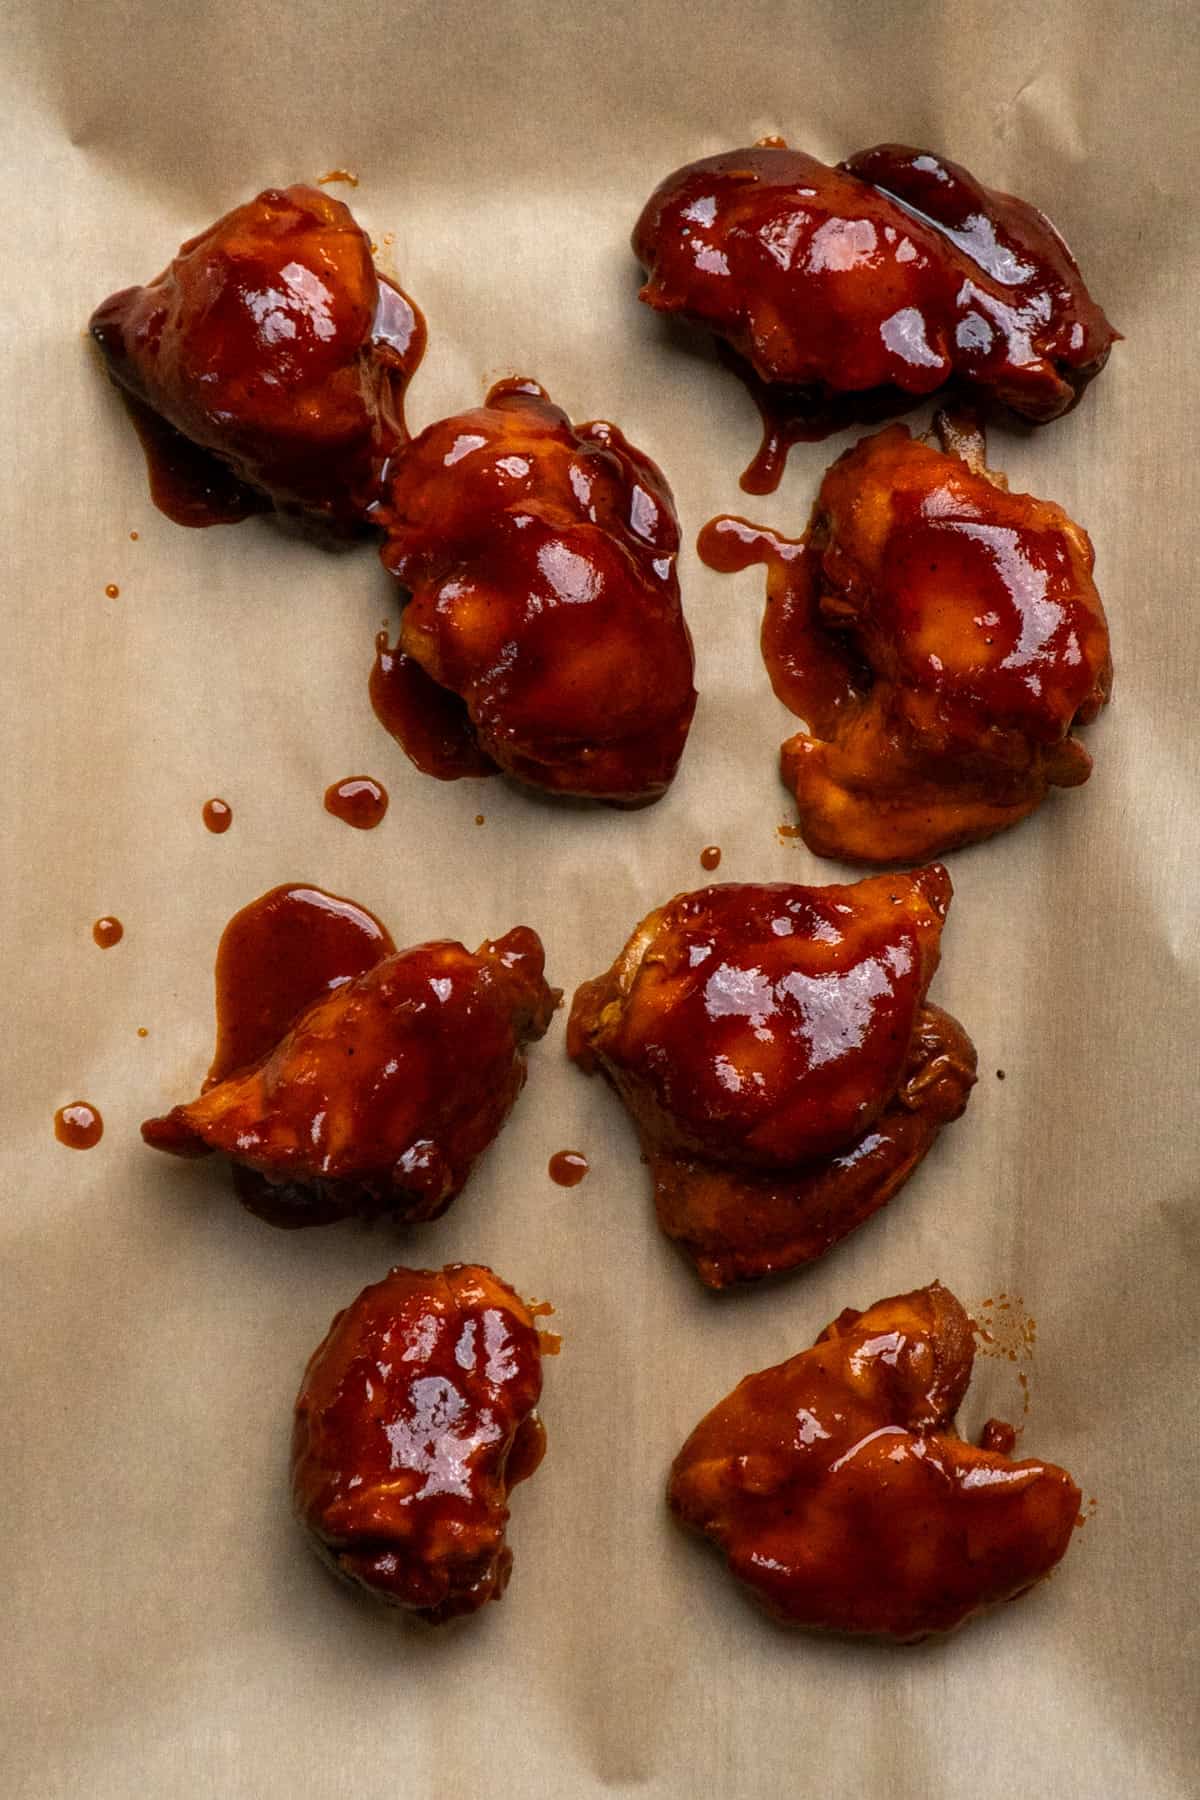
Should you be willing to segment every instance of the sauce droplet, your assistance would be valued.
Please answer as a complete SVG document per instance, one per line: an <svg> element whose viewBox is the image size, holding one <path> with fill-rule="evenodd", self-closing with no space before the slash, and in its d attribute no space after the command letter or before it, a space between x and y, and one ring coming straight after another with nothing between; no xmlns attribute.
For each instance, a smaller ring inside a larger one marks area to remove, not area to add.
<svg viewBox="0 0 1200 1800"><path fill-rule="evenodd" d="M205 802L202 811L203 820L207 829L214 834L221 834L228 830L232 822L232 808L221 798L212 798Z"/></svg>
<svg viewBox="0 0 1200 1800"><path fill-rule="evenodd" d="M92 931L93 939L97 946L106 949L118 943L124 935L124 929L120 919L106 915L93 922Z"/></svg>
<svg viewBox="0 0 1200 1800"><path fill-rule="evenodd" d="M149 1036L148 1029L143 1026L137 1028L137 1035L141 1038L145 1038Z"/></svg>
<svg viewBox="0 0 1200 1800"><path fill-rule="evenodd" d="M54 1125L56 1140L67 1147L79 1150L91 1148L99 1141L103 1133L103 1120L98 1110L86 1102L75 1101L59 1109L54 1116Z"/></svg>
<svg viewBox="0 0 1200 1800"><path fill-rule="evenodd" d="M485 815L481 813L475 815L475 821L476 826L482 826L485 822Z"/></svg>
<svg viewBox="0 0 1200 1800"><path fill-rule="evenodd" d="M562 1347L562 1336L555 1332L541 1330L537 1334L541 1354L545 1356L554 1356L560 1354Z"/></svg>
<svg viewBox="0 0 1200 1800"><path fill-rule="evenodd" d="M802 837L802 828L797 824L783 822L777 826L776 831L777 837L783 842L793 841Z"/></svg>
<svg viewBox="0 0 1200 1800"><path fill-rule="evenodd" d="M105 593L108 598L115 599L119 597L120 591L119 586L114 583L108 583L105 588Z"/></svg>
<svg viewBox="0 0 1200 1800"><path fill-rule="evenodd" d="M720 847L715 845L709 845L702 850L699 859L702 867L707 871L714 871L719 867L722 853Z"/></svg>
<svg viewBox="0 0 1200 1800"><path fill-rule="evenodd" d="M139 532L133 529L129 534L130 541L134 541L135 542L139 540Z"/></svg>
<svg viewBox="0 0 1200 1800"><path fill-rule="evenodd" d="M1000 1081L1004 1081L1006 1078L1006 1072L1002 1069L996 1069L996 1078Z"/></svg>
<svg viewBox="0 0 1200 1800"><path fill-rule="evenodd" d="M496 774L496 764L480 749L462 698L435 682L418 663L398 648L390 647L386 630L376 637L376 658L369 682L370 701L377 718L419 770L444 781Z"/></svg>
<svg viewBox="0 0 1200 1800"><path fill-rule="evenodd" d="M324 794L324 808L344 823L358 829L367 830L375 828L382 820L388 808L389 796L382 784L368 776L353 776L331 785Z"/></svg>
<svg viewBox="0 0 1200 1800"><path fill-rule="evenodd" d="M334 168L317 177L317 185L325 185L333 183L344 183L349 185L353 188L357 188L359 184L359 178L356 172L342 168Z"/></svg>
<svg viewBox="0 0 1200 1800"><path fill-rule="evenodd" d="M547 1172L555 1183L563 1187L574 1187L582 1181L589 1171L589 1162L583 1154L573 1150L563 1150L554 1154L550 1159Z"/></svg>

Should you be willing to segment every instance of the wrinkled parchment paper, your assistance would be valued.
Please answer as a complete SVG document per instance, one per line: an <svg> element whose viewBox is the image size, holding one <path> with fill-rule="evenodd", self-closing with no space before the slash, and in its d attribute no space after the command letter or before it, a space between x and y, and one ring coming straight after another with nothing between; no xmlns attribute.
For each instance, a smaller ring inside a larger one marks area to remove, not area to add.
<svg viewBox="0 0 1200 1800"><path fill-rule="evenodd" d="M1181 1800L1195 1793L1197 822L1195 469L1197 32L1186 4L712 4L266 5L256 0L76 7L48 1L4 15L0 130L5 156L3 455L5 1044L2 1226L4 1675L0 1789L8 1799L171 1797L779 1796ZM762 577L710 575L690 548L703 521L729 507L796 532L838 439L797 450L775 497L742 497L736 479L757 441L754 410L736 382L638 308L627 233L649 188L676 164L773 130L830 160L887 137L940 148L1052 215L1126 340L1075 415L1037 434L995 432L991 460L1091 529L1116 652L1115 705L1087 735L1096 775L1012 833L950 859L957 892L933 997L964 1020L981 1050L977 1094L900 1199L813 1269L765 1290L710 1298L656 1229L631 1130L610 1093L566 1063L560 1013L512 1121L446 1219L406 1235L355 1226L281 1234L240 1210L218 1165L184 1165L142 1149L138 1121L193 1091L209 1059L213 950L228 915L275 882L306 878L372 906L401 943L537 926L564 989L604 967L645 909L704 879L698 852L719 843L722 879L828 881L843 873L775 835L790 809L774 761L791 721L772 697L757 652ZM137 443L82 334L94 302L159 270L180 239L262 187L341 167L362 177L350 202L430 321L430 352L409 396L413 425L475 403L498 374L534 374L575 417L610 416L665 466L678 496L701 704L680 777L663 804L636 814L553 806L496 782L443 785L416 774L373 719L365 693L374 633L395 606L371 548L325 554L263 522L188 533L153 511ZM806 1346L832 1315L940 1275L973 1307L1008 1292L1038 1324L1034 1359L981 1358L965 1423L1030 1405L1023 1447L1065 1463L1099 1504L1056 1577L951 1643L900 1652L784 1634L736 1592L716 1557L672 1528L661 1501L668 1462L692 1423L742 1375ZM528 1295L554 1300L566 1349L546 1370L547 1461L513 1504L514 1579L504 1604L440 1636L377 1615L327 1578L292 1527L285 1488L289 1411L305 1358L335 1310L394 1261L487 1260ZM360 772L385 781L392 807L377 832L354 833L321 809L327 783ZM102 1109L104 1141L85 1155L54 1143L53 1110L79 1097ZM573 1192L550 1184L546 1159L563 1146L585 1151L593 1173ZM209 836L199 808L213 794L232 804L232 830ZM105 911L123 919L124 942L102 953L89 927Z"/></svg>

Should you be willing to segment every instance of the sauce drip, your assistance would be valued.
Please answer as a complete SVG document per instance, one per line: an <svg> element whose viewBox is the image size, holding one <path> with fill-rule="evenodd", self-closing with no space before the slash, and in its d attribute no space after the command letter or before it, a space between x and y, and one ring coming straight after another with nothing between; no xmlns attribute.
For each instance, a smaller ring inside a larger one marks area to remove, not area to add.
<svg viewBox="0 0 1200 1800"><path fill-rule="evenodd" d="M702 561L713 570L732 574L760 562L767 571L767 596L761 632L762 653L775 695L818 736L831 737L844 710L858 704L870 687L870 676L849 650L826 628L819 614L816 560L803 540L790 539L736 517L720 515L706 523L696 544Z"/></svg>
<svg viewBox="0 0 1200 1800"><path fill-rule="evenodd" d="M124 935L124 929L120 919L106 915L96 920L92 927L92 937L97 946L106 949L118 943Z"/></svg>
<svg viewBox="0 0 1200 1800"><path fill-rule="evenodd" d="M54 1128L57 1141L67 1147L78 1150L88 1149L98 1143L103 1133L103 1120L98 1110L85 1101L75 1101L57 1110L54 1116Z"/></svg>
<svg viewBox="0 0 1200 1800"><path fill-rule="evenodd" d="M217 1035L215 1051L205 1090L272 1050L301 1012L327 992L345 984L393 953L395 946L383 925L365 908L312 886L287 884L271 890L235 914L222 933L215 966Z"/></svg>
<svg viewBox="0 0 1200 1800"><path fill-rule="evenodd" d="M226 802L219 798L212 798L205 802L202 811L203 822L211 833L222 834L229 829L232 822L232 810Z"/></svg>
<svg viewBox="0 0 1200 1800"><path fill-rule="evenodd" d="M421 772L445 781L496 774L496 766L480 747L471 725L465 703L457 695L435 682L415 660L389 642L386 630L376 636L376 657L369 684L370 701L377 718Z"/></svg>
<svg viewBox="0 0 1200 1800"><path fill-rule="evenodd" d="M359 184L358 174L345 168L334 168L317 177L317 185L322 186L334 183L345 183L356 189Z"/></svg>
<svg viewBox="0 0 1200 1800"><path fill-rule="evenodd" d="M824 394L815 389L765 382L746 360L718 339L717 356L745 387L759 414L763 430L761 445L738 481L743 491L762 496L777 490L791 449L795 444L822 441L839 430L877 422L914 408L921 396L904 394L899 388L885 387L862 393Z"/></svg>
<svg viewBox="0 0 1200 1800"><path fill-rule="evenodd" d="M239 479L219 457L188 439L145 403L122 389L121 396L144 453L151 497L156 508L175 523L189 528L239 522L249 516L271 511L271 501Z"/></svg>
<svg viewBox="0 0 1200 1800"><path fill-rule="evenodd" d="M344 823L358 829L367 830L375 828L385 816L389 801L387 790L379 782L368 776L353 776L331 785L324 794L324 808Z"/></svg>
<svg viewBox="0 0 1200 1800"><path fill-rule="evenodd" d="M708 872L714 871L719 867L721 860L721 850L719 846L711 845L704 848L700 854L700 865Z"/></svg>
<svg viewBox="0 0 1200 1800"><path fill-rule="evenodd" d="M548 1171L551 1179L559 1186L569 1188L578 1185L588 1173L590 1166L587 1158L580 1152L569 1150L563 1150L554 1154L549 1160Z"/></svg>
<svg viewBox="0 0 1200 1800"><path fill-rule="evenodd" d="M107 598L114 599L118 598L120 594L120 589L118 585L114 583L110 583L106 585L105 592Z"/></svg>
<svg viewBox="0 0 1200 1800"><path fill-rule="evenodd" d="M404 402L408 387L423 358L427 344L427 329L423 314L412 299L393 282L377 271L378 293L372 336L376 354L386 361L391 371L390 390L391 404L402 440L407 441L408 435L404 414Z"/></svg>

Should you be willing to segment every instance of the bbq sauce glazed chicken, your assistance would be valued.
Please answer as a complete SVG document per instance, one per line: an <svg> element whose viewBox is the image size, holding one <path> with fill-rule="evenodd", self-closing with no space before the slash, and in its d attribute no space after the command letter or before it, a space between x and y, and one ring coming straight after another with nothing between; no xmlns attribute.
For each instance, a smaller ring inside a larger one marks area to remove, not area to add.
<svg viewBox="0 0 1200 1800"><path fill-rule="evenodd" d="M692 1257L701 1281L714 1288L792 1268L816 1258L893 1197L928 1151L942 1126L962 1113L975 1076L975 1051L958 1023L925 1000L952 891L945 869L935 865L911 874L872 878L851 886L718 885L678 896L642 921L610 970L577 990L568 1027L568 1052L588 1072L601 1069L632 1115L653 1180L659 1225Z"/></svg>
<svg viewBox="0 0 1200 1800"><path fill-rule="evenodd" d="M464 1186L474 1163L500 1130L527 1077L522 1046L545 1033L559 995L544 982L542 942L524 926L470 954L460 942L435 941L399 951L366 910L310 887L277 888L234 917L223 936L217 967L219 1031L217 1057L201 1095L142 1126L145 1143L185 1158L222 1150L232 1159L235 1189L247 1208L277 1226L318 1225L352 1215L424 1222L442 1214Z"/></svg>
<svg viewBox="0 0 1200 1800"><path fill-rule="evenodd" d="M915 861L982 839L1018 822L1039 806L1052 787L1076 787L1089 777L1093 760L1072 730L1093 721L1110 696L1112 674L1106 618L1093 578L1094 552L1087 534L1054 503L1012 492L984 466L982 433L942 416L942 451L895 425L863 440L834 463L824 478L805 539L798 543L732 518L714 519L701 535L700 554L710 565L730 571L761 560L769 573L761 646L776 693L809 727L781 747L782 778L795 795L804 842L817 854L871 865Z"/></svg>
<svg viewBox="0 0 1200 1800"><path fill-rule="evenodd" d="M650 802L664 793L676 770L696 704L691 640L682 614L675 563L680 535L670 491L659 469L607 422L575 426L535 383L511 379L492 388L483 407L430 426L394 464L379 520L387 534L382 560L407 591L397 651L382 650L371 688L377 711L419 767L443 778L498 769L545 791L628 804ZM448 755L424 725L432 712L458 750Z"/></svg>
<svg viewBox="0 0 1200 1800"><path fill-rule="evenodd" d="M94 312L89 327L113 377L126 393L147 454L155 502L177 522L193 526L232 521L271 508L314 516L339 532L359 527L377 496L385 462L405 438L402 396L424 350L424 322L408 298L375 273L369 241L343 203L312 187L267 190L186 243L155 282L116 293Z"/></svg>
<svg viewBox="0 0 1200 1800"><path fill-rule="evenodd" d="M295 1407L292 1453L293 1506L319 1556L340 1576L386 1604L407 1609L433 1624L473 1612L504 1594L513 1558L505 1542L509 1491L536 1470L544 1452L544 1432L536 1411L542 1383L539 1336L527 1305L486 1267L458 1264L436 1271L395 1268L339 1314L309 1363Z"/></svg>
<svg viewBox="0 0 1200 1800"><path fill-rule="evenodd" d="M768 438L742 485L762 493L777 485L790 440L820 436L847 420L846 395L871 395L896 412L956 377L1031 421L1048 421L1068 411L1106 360L1117 334L1092 300L1068 249L1046 217L1021 199L985 188L962 167L927 152L896 145L880 145L831 168L775 139L759 145L702 159L670 174L649 199L633 233L633 248L648 277L640 296L649 306L705 326L730 348L764 414Z"/></svg>
<svg viewBox="0 0 1200 1800"><path fill-rule="evenodd" d="M1080 1490L1063 1469L1034 1459L1012 1461L1013 1428L989 1420L978 1448L956 1434L953 1420L970 1382L974 1352L970 1321L958 1300L937 1282L928 1287L841 1314L807 1351L747 1378L700 1422L675 1459L667 1492L673 1514L720 1546L732 1572L784 1624L909 1641L952 1630L983 1609L1024 1593L1053 1569L1068 1547L1079 1514Z"/></svg>

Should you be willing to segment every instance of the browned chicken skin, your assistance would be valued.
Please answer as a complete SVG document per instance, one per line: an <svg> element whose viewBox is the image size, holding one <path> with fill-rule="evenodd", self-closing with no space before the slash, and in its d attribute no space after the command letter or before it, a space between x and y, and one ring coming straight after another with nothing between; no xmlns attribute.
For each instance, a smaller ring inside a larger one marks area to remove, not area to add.
<svg viewBox="0 0 1200 1800"><path fill-rule="evenodd" d="M496 768L543 790L634 805L660 797L676 772L696 702L691 641L682 613L675 564L679 534L670 488L655 464L605 421L577 426L531 381L507 381L492 389L484 406L430 426L394 464L378 519L388 533L382 561L410 593L402 615L399 648L375 674L375 707L421 769L443 776L484 773ZM448 707L458 708L459 742L449 752L422 723L433 706L449 731ZM389 704L402 680L404 705Z"/></svg>
<svg viewBox="0 0 1200 1800"><path fill-rule="evenodd" d="M944 869L937 866L842 887L719 885L677 897L642 921L610 971L577 990L568 1025L568 1051L585 1070L602 1069L631 1113L653 1176L659 1224L692 1257L701 1280L712 1288L792 1268L816 1257L893 1197L928 1151L941 1126L961 1114L975 1076L975 1050L957 1022L925 1001L952 888Z"/></svg>
<svg viewBox="0 0 1200 1800"><path fill-rule="evenodd" d="M395 1268L338 1315L309 1363L296 1404L292 1448L292 1486L295 1509L320 1557L340 1576L386 1604L407 1609L433 1624L474 1611L504 1594L513 1558L505 1542L509 1491L536 1470L544 1451L544 1433L535 1410L542 1386L539 1336L527 1305L488 1268L459 1264L437 1271Z"/></svg>
<svg viewBox="0 0 1200 1800"><path fill-rule="evenodd" d="M768 1610L786 1624L909 1641L953 1629L988 1606L1017 1597L1049 1573L1066 1552L1079 1513L1080 1491L1065 1470L1036 1460L1010 1461L1013 1430L990 1420L978 1449L954 1433L954 1417L970 1382L974 1352L970 1321L956 1297L936 1283L907 1295L881 1300L862 1313L849 1308L819 1336L813 1348L746 1379L699 1423L674 1461L668 1491L670 1508L681 1521L710 1537Z"/></svg>
<svg viewBox="0 0 1200 1800"><path fill-rule="evenodd" d="M796 543L730 518L713 520L701 536L701 555L726 571L764 560L769 574L762 649L776 692L809 726L782 746L782 777L795 794L803 840L818 855L874 865L914 862L987 837L1029 815L1055 786L1077 786L1089 776L1092 761L1072 730L1093 721L1110 694L1111 666L1106 618L1092 578L1094 555L1088 535L1054 503L1011 492L983 464L982 437L943 417L941 452L897 425L861 441L827 470L804 541Z"/></svg>
<svg viewBox="0 0 1200 1800"><path fill-rule="evenodd" d="M224 1151L233 1161L238 1194L250 1209L280 1226L320 1224L352 1214L416 1221L439 1217L461 1190L475 1161L499 1132L526 1079L523 1044L544 1034L558 998L543 979L543 949L536 934L523 926L470 954L460 942L435 941L395 953L386 937L355 943L352 979L340 977L338 960L313 957L310 988L296 987L295 968L308 968L313 926L306 918L307 941L292 933L274 991L286 995L283 1005L264 1007L264 1024L240 1048L254 1057L220 1071L196 1099L142 1125L149 1145L186 1157ZM332 902L317 889L279 889L260 901L277 941L307 895ZM258 968L254 956L265 935L254 930L257 916L250 907L230 924L225 937L252 953L232 960ZM343 930L346 914L317 909L321 929Z"/></svg>
<svg viewBox="0 0 1200 1800"><path fill-rule="evenodd" d="M340 530L360 525L376 499L385 461L404 440L402 397L424 348L424 326L412 302L375 272L369 241L345 205L318 189L299 185L265 191L183 245L167 269L149 285L115 293L95 311L89 326L113 377L129 395L148 452L155 499L179 523L201 525L232 520L270 505L319 517Z"/></svg>

